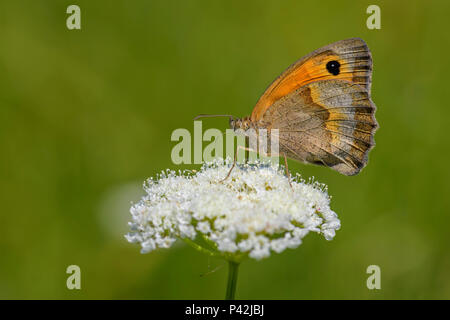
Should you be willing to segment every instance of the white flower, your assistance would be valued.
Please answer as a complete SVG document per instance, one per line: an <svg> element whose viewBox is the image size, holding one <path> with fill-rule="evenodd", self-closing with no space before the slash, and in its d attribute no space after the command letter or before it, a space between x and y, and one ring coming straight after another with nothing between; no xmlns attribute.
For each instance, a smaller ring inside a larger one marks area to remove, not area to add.
<svg viewBox="0 0 450 320"><path fill-rule="evenodd" d="M256 259L267 257L273 252L279 253L288 248L295 248L302 243L302 239L311 231L321 234L328 240L334 239L335 231L340 228L340 222L335 212L330 209L330 198L327 193L326 186L312 181L306 182L296 177L291 180L292 188L284 172L284 168L260 162L236 165L227 180L223 181L232 165L230 159L215 161L204 165L200 171L195 173L166 171L161 174L157 180L149 179L144 186L146 195L129 209L133 219L130 223L131 231L125 236L129 242L141 244L143 254L158 248L168 248L178 238L184 239L190 243L197 244L205 249L229 259L239 259L246 256Z"/></svg>

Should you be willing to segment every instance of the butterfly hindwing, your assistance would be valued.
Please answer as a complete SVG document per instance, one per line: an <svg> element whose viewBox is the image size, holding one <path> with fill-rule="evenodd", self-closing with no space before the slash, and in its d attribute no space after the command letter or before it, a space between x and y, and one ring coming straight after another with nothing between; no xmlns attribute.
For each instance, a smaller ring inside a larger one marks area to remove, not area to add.
<svg viewBox="0 0 450 320"><path fill-rule="evenodd" d="M360 85L344 80L323 80L310 83L301 87L281 98L268 108L261 120L262 125L269 129L279 129L279 151L291 158L309 163L325 165L345 175L355 175L367 164L368 153L374 145L373 135L378 126L374 114L376 108L365 88Z"/></svg>

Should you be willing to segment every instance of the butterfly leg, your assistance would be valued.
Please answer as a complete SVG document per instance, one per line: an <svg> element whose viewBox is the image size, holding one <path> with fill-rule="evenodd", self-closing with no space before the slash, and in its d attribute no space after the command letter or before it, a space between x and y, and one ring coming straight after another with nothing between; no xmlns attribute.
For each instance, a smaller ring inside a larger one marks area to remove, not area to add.
<svg viewBox="0 0 450 320"><path fill-rule="evenodd" d="M231 173L235 166L237 161L237 155L239 150L242 149L246 151L252 152L256 152L254 151L256 150L242 146L238 146L234 155L234 159L233 164L230 169L226 177L222 180L219 182L223 182L228 179L231 174Z"/></svg>
<svg viewBox="0 0 450 320"><path fill-rule="evenodd" d="M207 276L215 272L220 269L224 266L224 263L220 264L222 265L219 265L215 268L211 270L209 270L206 272L200 275L200 277Z"/></svg>
<svg viewBox="0 0 450 320"><path fill-rule="evenodd" d="M291 178L290 171L289 173L287 158L285 153L283 153L285 163L285 167L286 175L287 175L289 184L292 190Z"/></svg>

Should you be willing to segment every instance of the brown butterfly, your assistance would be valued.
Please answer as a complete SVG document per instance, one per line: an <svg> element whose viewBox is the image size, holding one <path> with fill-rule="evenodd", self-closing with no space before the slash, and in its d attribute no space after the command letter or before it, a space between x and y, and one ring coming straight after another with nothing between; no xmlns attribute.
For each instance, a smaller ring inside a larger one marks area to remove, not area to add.
<svg viewBox="0 0 450 320"><path fill-rule="evenodd" d="M376 108L370 97L372 66L372 58L368 47L362 39L353 38L340 41L321 48L300 59L288 68L268 87L255 106L250 117L235 119L230 115L230 125L235 131L239 129L246 131L252 129L257 131L265 128L269 134L272 129L278 129L279 147L279 154L307 163L326 166L346 175L356 175L368 162L368 153L375 144L373 136L378 126L375 116Z"/></svg>

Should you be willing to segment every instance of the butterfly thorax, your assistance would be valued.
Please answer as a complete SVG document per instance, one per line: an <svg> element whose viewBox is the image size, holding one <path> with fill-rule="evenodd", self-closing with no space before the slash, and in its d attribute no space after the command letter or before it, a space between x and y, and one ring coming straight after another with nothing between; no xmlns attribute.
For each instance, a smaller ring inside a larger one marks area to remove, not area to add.
<svg viewBox="0 0 450 320"><path fill-rule="evenodd" d="M245 144L249 146L251 150L257 150L267 156L270 152L274 155L278 155L278 149L274 150L271 143L272 139L270 133L271 131L263 121L255 121L250 118L252 117L243 117L245 118L230 119L230 125L236 135L245 136L246 140ZM278 145L278 141L276 144Z"/></svg>
<svg viewBox="0 0 450 320"><path fill-rule="evenodd" d="M270 134L269 125L265 122L261 120L257 121L251 120L253 119L249 116L242 118L230 119L230 125L234 132L238 135L242 135L251 138L256 138L258 141L261 137L262 131L260 130L264 130L265 134Z"/></svg>

